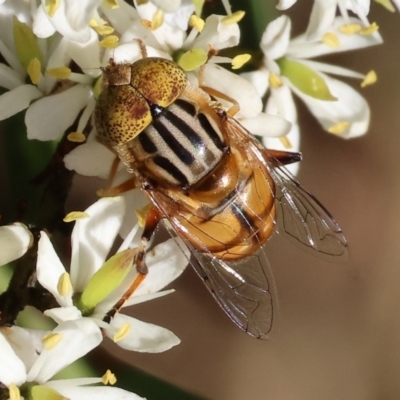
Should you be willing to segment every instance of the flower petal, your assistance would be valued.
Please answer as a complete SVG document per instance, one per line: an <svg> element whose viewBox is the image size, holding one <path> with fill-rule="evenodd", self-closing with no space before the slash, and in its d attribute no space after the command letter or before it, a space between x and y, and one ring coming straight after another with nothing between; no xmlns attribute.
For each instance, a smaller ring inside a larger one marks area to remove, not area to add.
<svg viewBox="0 0 400 400"><path fill-rule="evenodd" d="M37 89L36 86L27 84L28 85L22 85L12 90L7 92L0 96L0 120L4 120L17 113L27 108L31 102L31 101L39 98L42 96L42 92Z"/></svg>
<svg viewBox="0 0 400 400"><path fill-rule="evenodd" d="M262 110L262 101L255 88L251 83L239 76L231 72L224 69L218 65L210 63L207 63L205 67L203 76L204 80L203 84L220 92L239 103L240 109L234 118L249 118L257 116ZM231 103L221 99L221 103L230 108L233 104Z"/></svg>
<svg viewBox="0 0 400 400"><path fill-rule="evenodd" d="M72 306L72 299L73 291L67 296L60 295L58 291L58 285L61 275L65 273L66 271L53 246L49 238L46 233L42 231L41 234L38 246L37 271L37 276L39 283L51 293L55 298L59 305L64 306Z"/></svg>
<svg viewBox="0 0 400 400"><path fill-rule="evenodd" d="M68 306L64 306L62 307L61 307L50 309L45 310L44 315L45 315L53 319L57 324L61 324L62 322L69 321L77 320L83 317L82 316L82 315L78 308L74 306L66 307Z"/></svg>
<svg viewBox="0 0 400 400"><path fill-rule="evenodd" d="M24 84L24 77L22 76L16 71L5 64L1 63L0 64L0 87L10 90L17 88L19 86Z"/></svg>
<svg viewBox="0 0 400 400"><path fill-rule="evenodd" d="M119 346L127 350L152 353L157 353L166 351L180 343L180 339L170 331L166 329L153 324L143 322L134 318L121 314L117 314L111 321L110 325L117 329L122 325L126 323L130 325L131 329L128 335L123 339L117 342ZM107 332L107 333L112 339L113 333Z"/></svg>
<svg viewBox="0 0 400 400"><path fill-rule="evenodd" d="M34 14L33 31L37 37L42 38L47 38L53 35L56 31L55 27L51 23L42 5L40 5L37 9L35 16Z"/></svg>
<svg viewBox="0 0 400 400"><path fill-rule="evenodd" d="M275 60L282 57L286 54L290 39L291 27L291 20L287 16L283 15L269 23L266 29L263 34L260 45L261 48L264 53L267 60Z"/></svg>
<svg viewBox="0 0 400 400"><path fill-rule="evenodd" d="M317 100L303 94L294 88L295 93L303 100L310 111L318 120L325 130L328 130L338 123L349 123L349 125L339 136L343 138L354 138L365 134L368 130L370 118L370 109L365 99L355 90L350 86L340 81L325 75L323 75L333 95L339 99L336 101L323 101Z"/></svg>
<svg viewBox="0 0 400 400"><path fill-rule="evenodd" d="M73 362L82 357L102 342L102 335L101 331L94 321L88 318L84 318L74 321L68 321L61 324L52 331L53 334L62 334L62 340L53 348L48 350L44 349L29 372L27 380L42 383L47 381L58 372Z"/></svg>
<svg viewBox="0 0 400 400"><path fill-rule="evenodd" d="M307 29L305 34L308 40L317 40L321 38L321 36L331 29L336 15L337 4L337 0L314 0L314 2L309 21Z"/></svg>
<svg viewBox="0 0 400 400"><path fill-rule="evenodd" d="M112 246L121 226L125 210L125 203L123 197L110 197L108 198L102 198L85 210L89 217L77 220L72 233L72 247L71 268L70 272L71 276L71 281L76 291L82 292L89 280L93 275L103 264Z"/></svg>
<svg viewBox="0 0 400 400"><path fill-rule="evenodd" d="M257 117L245 119L240 121L240 122L248 131L254 135L258 136L277 137L283 136L288 134L291 128L291 123L285 119L279 116L262 113L260 113Z"/></svg>
<svg viewBox="0 0 400 400"><path fill-rule="evenodd" d="M69 89L57 94L45 97L32 104L27 111L25 117L25 122L27 127L28 139L49 140L54 140L60 137L73 123L79 112L87 103L91 95L91 91L89 87L78 84Z"/></svg>
<svg viewBox="0 0 400 400"><path fill-rule="evenodd" d="M4 265L21 257L27 251L33 240L31 232L27 229L25 225L21 224L14 224L0 227L0 242L1 246L0 257L0 266Z"/></svg>
<svg viewBox="0 0 400 400"><path fill-rule="evenodd" d="M285 10L289 8L297 2L297 0L279 0L279 1L276 7L279 10Z"/></svg>
<svg viewBox="0 0 400 400"><path fill-rule="evenodd" d="M13 383L17 385L20 385L25 382L26 378L26 369L24 364L21 360L15 353L11 346L0 331L0 380L3 384L7 386Z"/></svg>

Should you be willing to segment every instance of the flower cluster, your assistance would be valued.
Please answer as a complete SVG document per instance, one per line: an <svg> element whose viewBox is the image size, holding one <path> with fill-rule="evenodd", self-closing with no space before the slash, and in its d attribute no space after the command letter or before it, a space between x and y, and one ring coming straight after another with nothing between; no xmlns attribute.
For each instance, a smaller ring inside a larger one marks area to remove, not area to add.
<svg viewBox="0 0 400 400"><path fill-rule="evenodd" d="M63 167L83 175L107 179L116 155L97 140L91 117L103 86L102 69L108 65L111 58L117 63L132 63L143 57L143 46L148 56L165 58L177 62L186 73L189 81L224 95L218 102L226 109L233 105L227 98L238 102L238 111L234 117L247 129L262 140L266 147L295 151L300 149L300 131L293 94L301 99L326 131L344 138L352 138L365 134L369 128L370 108L360 92L330 75L360 79L362 88L377 80L374 71L361 73L312 59L319 56L364 48L382 43L377 24L368 22L369 0L315 0L308 26L302 35L291 38L291 20L284 14L268 24L261 39L262 63L249 72L238 74L230 70L240 69L251 57L241 53L234 57L223 56L225 50L239 45L241 32L238 25L245 12L232 12L227 0L221 0L226 10L225 15L210 15L202 20L202 2L187 0L133 0L133 6L122 0L0 0L0 85L4 90L0 96L0 120L4 120L24 110L27 138L41 141L66 140L80 144L62 158ZM8 390L10 398L100 398L137 399L136 395L115 388L86 386L96 383L113 383L115 379L109 372L102 378L57 381L51 379L56 373L97 346L107 336L124 349L143 352L162 352L178 344L179 340L170 330L123 315L119 309L172 293L163 288L179 276L187 265L190 255L182 241L171 239L157 245L146 256L147 273L144 279L134 265L142 230L138 211L149 203L140 190L130 190L118 197L100 199L82 213L71 213L66 220L75 222L71 238L71 260L69 268L65 268L53 246L49 233L43 228L35 241L30 229L21 223L0 227L0 266L16 260L36 246L35 280L52 298L52 306L42 311L57 324L52 331L27 330L14 326L0 329L0 387ZM118 184L130 178L121 164L116 171L113 184ZM119 307L115 306L133 283L137 283L136 291ZM276 8L283 10L293 6L297 0L280 0ZM111 250L120 236L124 238L117 251ZM387 9L395 10L390 1L379 0ZM399 0L392 0L396 7L400 8Z"/></svg>

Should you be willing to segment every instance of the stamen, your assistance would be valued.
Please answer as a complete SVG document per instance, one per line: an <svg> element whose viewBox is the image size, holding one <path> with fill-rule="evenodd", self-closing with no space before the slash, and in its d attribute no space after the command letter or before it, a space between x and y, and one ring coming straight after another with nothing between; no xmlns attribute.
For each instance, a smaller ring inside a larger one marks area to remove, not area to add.
<svg viewBox="0 0 400 400"><path fill-rule="evenodd" d="M61 1L59 0L46 0L45 3L45 10L47 14L51 17L53 17L58 9L60 5Z"/></svg>
<svg viewBox="0 0 400 400"><path fill-rule="evenodd" d="M282 136L284 137L280 137L279 139L284 147L287 149L291 149L293 147L291 142L287 136Z"/></svg>
<svg viewBox="0 0 400 400"><path fill-rule="evenodd" d="M94 27L95 30L99 35L104 36L112 34L115 30L113 27L105 25L106 26L98 26Z"/></svg>
<svg viewBox="0 0 400 400"><path fill-rule="evenodd" d="M376 83L377 79L377 75L375 71L374 70L370 70L365 76L364 79L361 83L360 85L363 89L365 87L373 84Z"/></svg>
<svg viewBox="0 0 400 400"><path fill-rule="evenodd" d="M342 121L344 122L339 122L333 125L329 128L328 127L328 132L334 134L338 135L342 134L350 125L350 122L346 121Z"/></svg>
<svg viewBox="0 0 400 400"><path fill-rule="evenodd" d="M189 20L189 24L199 32L200 32L203 30L205 23L205 21L195 15L192 15Z"/></svg>
<svg viewBox="0 0 400 400"><path fill-rule="evenodd" d="M51 350L55 348L61 341L63 338L63 334L59 333L51 333L47 335L45 335L42 339L42 343L44 344L44 348L47 350Z"/></svg>
<svg viewBox="0 0 400 400"><path fill-rule="evenodd" d="M251 55L249 54L244 54L234 57L231 63L232 67L233 70L238 69L240 68L251 59Z"/></svg>
<svg viewBox="0 0 400 400"><path fill-rule="evenodd" d="M46 70L46 74L53 77L57 79L64 80L69 78L71 74L71 69L67 67L63 66L63 67L54 68Z"/></svg>
<svg viewBox="0 0 400 400"><path fill-rule="evenodd" d="M84 134L80 132L72 132L67 135L67 140L77 143L81 143L85 142L86 138Z"/></svg>
<svg viewBox="0 0 400 400"><path fill-rule="evenodd" d="M113 340L115 343L125 338L130 333L131 329L131 327L129 323L125 323L123 324L122 324L114 335L113 338Z"/></svg>
<svg viewBox="0 0 400 400"><path fill-rule="evenodd" d="M269 75L269 83L272 88L278 88L282 86L283 84L281 78L277 75L271 72Z"/></svg>
<svg viewBox="0 0 400 400"><path fill-rule="evenodd" d="M71 222L75 221L79 219L89 218L90 216L88 213L84 212L76 211L74 211L69 213L64 217L63 221L66 222Z"/></svg>
<svg viewBox="0 0 400 400"><path fill-rule="evenodd" d="M337 48L340 46L340 42L337 36L333 33L328 32L323 35L322 39L321 39L324 44L331 48Z"/></svg>
<svg viewBox="0 0 400 400"><path fill-rule="evenodd" d="M149 212L151 208L151 204L148 204L139 210L135 210L135 213L138 219L138 222L139 226L143 228L145 225L146 219Z"/></svg>
<svg viewBox="0 0 400 400"><path fill-rule="evenodd" d="M225 25L227 25L239 22L241 20L242 20L245 15L245 11L238 11L234 13L233 14L226 16L221 19L221 23Z"/></svg>
<svg viewBox="0 0 400 400"><path fill-rule="evenodd" d="M20 400L21 398L20 391L18 387L13 383L12 383L8 386L9 392L9 399L12 400Z"/></svg>
<svg viewBox="0 0 400 400"><path fill-rule="evenodd" d="M72 284L70 279L70 275L66 272L64 272L60 277L57 285L57 289L58 293L62 296L68 296L71 292L73 288L72 289Z"/></svg>
<svg viewBox="0 0 400 400"><path fill-rule="evenodd" d="M102 377L102 382L104 385L111 384L109 385L114 385L117 381L117 380L114 374L109 370L107 370L105 374Z"/></svg>
<svg viewBox="0 0 400 400"><path fill-rule="evenodd" d="M114 35L109 35L99 42L100 47L107 48L114 48L118 46L119 40L118 36Z"/></svg>
<svg viewBox="0 0 400 400"><path fill-rule="evenodd" d="M340 32L350 36L357 33L361 31L362 28L360 24L352 23L354 24L347 24L343 25L339 28Z"/></svg>
<svg viewBox="0 0 400 400"><path fill-rule="evenodd" d="M27 72L30 78L32 83L35 85L40 81L41 75L41 64L38 58L34 57L29 63L27 68Z"/></svg>
<svg viewBox="0 0 400 400"><path fill-rule="evenodd" d="M370 26L361 30L360 33L362 35L370 35L379 30L379 26L375 23L377 22L373 22Z"/></svg>

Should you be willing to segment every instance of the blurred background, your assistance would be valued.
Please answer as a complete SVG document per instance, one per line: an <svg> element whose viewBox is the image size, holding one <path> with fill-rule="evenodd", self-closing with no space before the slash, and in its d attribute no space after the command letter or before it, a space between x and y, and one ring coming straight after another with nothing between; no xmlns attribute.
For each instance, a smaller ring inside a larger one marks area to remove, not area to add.
<svg viewBox="0 0 400 400"><path fill-rule="evenodd" d="M378 74L378 83L361 90L358 81L347 81L363 93L371 107L371 125L368 134L361 138L346 141L324 132L302 103L298 102L303 158L298 178L332 213L345 232L350 248L350 261L339 264L329 263L306 254L281 237L270 244L268 255L275 279L280 303L280 330L272 342L256 340L238 330L219 308L190 267L174 284L175 294L133 307L130 313L139 319L169 328L182 339L180 345L163 354L142 354L123 351L108 341L91 359L108 366L115 357L203 398L221 400L240 400L250 398L254 400L333 400L344 399L361 400L400 399L400 183L398 162L400 147L400 13L390 13L373 1L370 20L379 23L384 45L322 58L329 62L365 73L373 68ZM95 180L76 176L69 203L70 209L85 209L93 199L95 190L104 185ZM292 18L294 34L303 32L307 24L313 0L299 0L286 14ZM6 187L7 179L5 173L0 179L1 187ZM131 372L131 379L142 379L139 372ZM277 0L268 0L268 8L273 9ZM149 400L176 397L148 396ZM265 0L258 0L261 8L265 6Z"/></svg>

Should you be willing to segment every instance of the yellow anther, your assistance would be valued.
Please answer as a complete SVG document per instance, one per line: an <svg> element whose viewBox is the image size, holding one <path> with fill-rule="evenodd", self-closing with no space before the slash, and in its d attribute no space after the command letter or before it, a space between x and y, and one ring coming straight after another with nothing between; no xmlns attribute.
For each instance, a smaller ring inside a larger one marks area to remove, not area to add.
<svg viewBox="0 0 400 400"><path fill-rule="evenodd" d="M151 30L155 30L157 29L163 24L164 20L164 13L161 9L157 9L153 16L151 23Z"/></svg>
<svg viewBox="0 0 400 400"><path fill-rule="evenodd" d="M333 33L328 32L323 35L322 39L321 39L324 44L331 48L337 48L340 46L340 42L337 36Z"/></svg>
<svg viewBox="0 0 400 400"><path fill-rule="evenodd" d="M36 85L40 80L41 76L41 64L38 58L34 57L29 63L27 68L27 72L30 78L32 83Z"/></svg>
<svg viewBox="0 0 400 400"><path fill-rule="evenodd" d="M119 5L118 0L103 0L103 5L111 9L115 9L119 8Z"/></svg>
<svg viewBox="0 0 400 400"><path fill-rule="evenodd" d="M350 125L350 122L346 121L342 121L344 122L339 122L335 124L328 128L328 132L334 134L339 135L343 133Z"/></svg>
<svg viewBox="0 0 400 400"><path fill-rule="evenodd" d="M194 27L197 31L201 32L203 30L205 23L205 21L199 17L195 16L197 15L192 15L189 20L189 22L190 26Z"/></svg>
<svg viewBox="0 0 400 400"><path fill-rule="evenodd" d="M365 36L370 35L379 30L379 27L374 21L370 26L361 30L360 29L360 34Z"/></svg>
<svg viewBox="0 0 400 400"><path fill-rule="evenodd" d="M92 18L91 20L90 18L89 25L90 27L94 28L99 26L99 25L96 19Z"/></svg>
<svg viewBox="0 0 400 400"><path fill-rule="evenodd" d="M73 288L72 289L72 284L70 279L70 275L66 272L64 272L60 277L58 281L57 288L58 293L62 296L66 296L70 294Z"/></svg>
<svg viewBox="0 0 400 400"><path fill-rule="evenodd" d="M57 79L64 80L69 78L71 74L71 69L67 67L63 66L63 67L54 68L46 70L46 74L53 77Z"/></svg>
<svg viewBox="0 0 400 400"><path fill-rule="evenodd" d="M100 47L107 48L114 48L118 46L119 40L118 36L114 35L109 35L99 42Z"/></svg>
<svg viewBox="0 0 400 400"><path fill-rule="evenodd" d="M365 76L363 80L360 85L363 89L365 87L373 84L376 83L377 79L377 75L375 71L374 70L370 70Z"/></svg>
<svg viewBox="0 0 400 400"><path fill-rule="evenodd" d="M53 17L58 9L60 5L61 0L46 0L45 3L45 10L47 14L51 17Z"/></svg>
<svg viewBox="0 0 400 400"><path fill-rule="evenodd" d="M21 398L20 391L18 387L13 383L12 383L8 386L9 392L9 399L12 400L20 400Z"/></svg>
<svg viewBox="0 0 400 400"><path fill-rule="evenodd" d="M271 72L269 75L269 83L272 88L277 88L281 87L283 83L282 82L281 78L277 75Z"/></svg>
<svg viewBox="0 0 400 400"><path fill-rule="evenodd" d="M63 334L59 333L51 333L46 335L42 338L42 342L46 350L51 350L55 348L61 341L63 338Z"/></svg>
<svg viewBox="0 0 400 400"><path fill-rule="evenodd" d="M145 225L146 219L149 212L151 208L151 206L152 205L148 204L139 210L135 210L135 213L138 219L138 223L140 227L144 227Z"/></svg>
<svg viewBox="0 0 400 400"><path fill-rule="evenodd" d="M78 143L82 143L85 142L86 138L84 134L80 132L72 132L67 135L67 139L72 142Z"/></svg>
<svg viewBox="0 0 400 400"><path fill-rule="evenodd" d="M384 7L389 11L391 12L395 12L396 11L394 6L393 5L390 0L375 0L375 2L380 4Z"/></svg>
<svg viewBox="0 0 400 400"><path fill-rule="evenodd" d="M105 374L102 377L102 382L104 385L111 384L109 385L114 385L117 381L117 380L114 374L109 370L107 370Z"/></svg>
<svg viewBox="0 0 400 400"><path fill-rule="evenodd" d="M98 26L94 27L95 30L99 35L103 36L112 34L115 30L113 27L109 26L104 26L104 25L102 26Z"/></svg>
<svg viewBox="0 0 400 400"><path fill-rule="evenodd" d="M360 24L354 23L352 24L347 24L343 25L339 28L340 32L350 36L357 33L361 31L362 27Z"/></svg>
<svg viewBox="0 0 400 400"><path fill-rule="evenodd" d="M291 149L293 147L291 142L287 136L282 136L284 137L280 137L279 139L284 147L287 149Z"/></svg>
<svg viewBox="0 0 400 400"><path fill-rule="evenodd" d="M239 55L233 58L231 65L232 65L232 69L238 69L240 68L251 59L251 55L249 54L241 54L243 55Z"/></svg>
<svg viewBox="0 0 400 400"><path fill-rule="evenodd" d="M113 340L115 343L123 339L129 334L131 330L131 325L126 322L127 323L122 324L114 335L113 338Z"/></svg>
<svg viewBox="0 0 400 400"><path fill-rule="evenodd" d="M74 211L69 213L64 217L63 221L66 222L71 222L75 221L79 219L89 218L91 216L85 212L75 211Z"/></svg>
<svg viewBox="0 0 400 400"><path fill-rule="evenodd" d="M233 14L226 16L221 19L221 23L225 25L227 25L239 22L241 20L242 20L245 15L245 11L238 11L234 13Z"/></svg>

